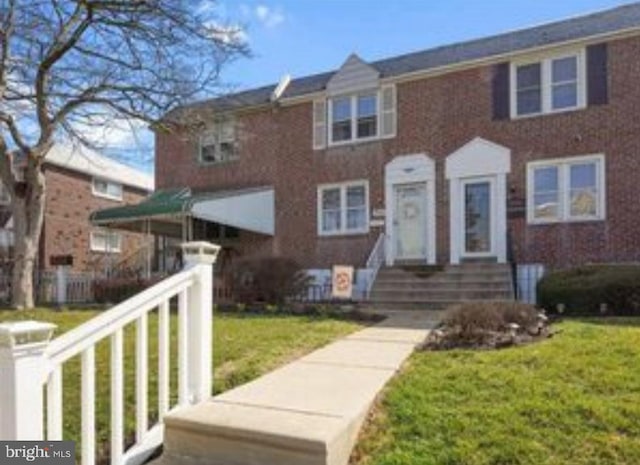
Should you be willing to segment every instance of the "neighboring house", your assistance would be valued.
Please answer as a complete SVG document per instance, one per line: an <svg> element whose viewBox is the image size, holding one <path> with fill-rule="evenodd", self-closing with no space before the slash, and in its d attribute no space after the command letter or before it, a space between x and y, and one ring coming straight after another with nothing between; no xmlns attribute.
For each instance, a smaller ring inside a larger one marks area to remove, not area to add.
<svg viewBox="0 0 640 465"><path fill-rule="evenodd" d="M149 238L141 230L139 234L121 232L95 227L89 221L90 212L97 209L140 202L153 191L153 177L88 149L59 144L54 146L47 155L44 168L46 191L44 222L37 266L41 270L51 269L50 258L57 255L73 255L73 271L102 271L116 265L149 243ZM4 228L4 236L11 236L10 221ZM0 231L0 240L4 237Z"/></svg>
<svg viewBox="0 0 640 465"><path fill-rule="evenodd" d="M517 263L564 267L591 262L640 261L640 117L640 4L633 4L585 16L373 62L351 55L339 69L192 105L166 117L205 118L205 127L197 138L185 132L156 130L156 184L175 204L145 214L145 208L96 212L95 224L135 228L140 217L172 225L173 236L216 239L238 254L265 254L292 257L308 269L327 270L336 263L363 268L379 237L384 233L386 263L456 264L479 258L505 263L511 251Z"/></svg>

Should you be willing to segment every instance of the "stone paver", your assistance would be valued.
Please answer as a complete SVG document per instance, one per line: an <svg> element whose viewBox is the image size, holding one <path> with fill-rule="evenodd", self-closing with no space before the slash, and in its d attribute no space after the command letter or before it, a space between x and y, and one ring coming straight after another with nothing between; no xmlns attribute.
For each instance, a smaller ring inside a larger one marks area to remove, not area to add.
<svg viewBox="0 0 640 465"><path fill-rule="evenodd" d="M165 451L159 462L163 465L188 463L199 465L346 465L360 428L373 401L389 379L394 375L417 345L423 341L434 323L433 315L417 312L392 312L386 320L375 326L361 330L278 369L254 381L217 396L202 404L176 412L165 419Z"/></svg>

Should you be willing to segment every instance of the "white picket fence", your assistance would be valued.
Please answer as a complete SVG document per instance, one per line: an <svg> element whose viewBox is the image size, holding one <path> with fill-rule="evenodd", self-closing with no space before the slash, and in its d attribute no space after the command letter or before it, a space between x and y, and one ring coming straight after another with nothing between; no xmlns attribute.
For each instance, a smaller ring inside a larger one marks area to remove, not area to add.
<svg viewBox="0 0 640 465"><path fill-rule="evenodd" d="M49 440L63 440L63 371L65 363L75 356L81 356L81 464L94 465L96 457L96 390L95 346L101 341L110 339L110 403L111 417L110 456L112 465L143 463L163 439L163 417L177 408L206 400L211 394L212 372L212 267L220 247L205 243L189 243L183 245L186 265L185 269L78 327L49 342L55 326L40 322L21 322L0 324L0 440L43 440L45 436ZM135 324L135 444L124 450L124 329L131 324ZM158 424L149 426L148 314L158 309ZM178 297L177 347L178 382L177 403L170 405L170 300Z"/></svg>
<svg viewBox="0 0 640 465"><path fill-rule="evenodd" d="M38 305L63 304L84 304L94 302L94 284L96 280L101 278L102 276L93 272L74 272L66 271L62 274L55 271L39 271L34 278L34 297ZM0 304L9 304L11 299L11 275L6 272L0 272Z"/></svg>

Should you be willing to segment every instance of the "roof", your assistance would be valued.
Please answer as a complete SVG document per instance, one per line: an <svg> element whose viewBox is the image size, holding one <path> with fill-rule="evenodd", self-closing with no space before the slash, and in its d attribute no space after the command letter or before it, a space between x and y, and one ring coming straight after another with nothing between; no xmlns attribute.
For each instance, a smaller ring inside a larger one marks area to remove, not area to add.
<svg viewBox="0 0 640 465"><path fill-rule="evenodd" d="M45 161L56 166L121 183L125 185L141 189L147 191L153 191L154 187L154 179L152 175L133 168L85 147L59 143L53 146L46 156Z"/></svg>
<svg viewBox="0 0 640 465"><path fill-rule="evenodd" d="M514 53L538 47L549 46L629 29L640 28L640 3L634 3L590 14L474 40L457 43L376 61L368 63L379 72L381 78L396 77L415 72L434 70L447 66ZM211 105L224 110L230 110L270 103L270 97L277 84L266 86L236 93L226 96L194 103L191 107ZM328 72L292 79L281 98L299 97L308 94L323 91L330 78L335 74L336 70Z"/></svg>

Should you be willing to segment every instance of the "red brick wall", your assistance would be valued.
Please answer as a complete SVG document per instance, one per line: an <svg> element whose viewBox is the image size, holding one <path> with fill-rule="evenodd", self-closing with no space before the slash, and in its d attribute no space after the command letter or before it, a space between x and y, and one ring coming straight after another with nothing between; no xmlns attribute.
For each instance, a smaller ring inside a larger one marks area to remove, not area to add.
<svg viewBox="0 0 640 465"><path fill-rule="evenodd" d="M159 188L189 185L195 188L206 190L274 184L276 192L276 236L266 240L260 252L294 257L307 267L327 267L336 263L363 264L381 229L374 228L366 235L325 238L317 236L317 184L367 178L370 183L370 209L384 208L383 177L384 165L396 156L424 152L436 160L437 254L438 262L447 262L449 255L449 218L448 185L444 177L446 156L478 136L512 149L512 169L508 179L508 189L514 198L526 198L526 162L534 160L605 152L607 219L599 222L528 226L524 218L509 220L519 262L542 262L552 266L563 266L594 261L640 261L640 205L638 201L640 174L640 119L636 116L640 101L640 87L636 84L640 71L640 37L610 42L609 47L609 104L561 114L541 116L511 121L493 121L491 103L492 67L484 67L398 84L398 135L395 139L316 151L312 150L312 110L310 102L277 109L260 110L238 118L241 124L240 160L225 165L198 166L195 156L195 146L174 134L157 134L156 139L156 181Z"/></svg>
<svg viewBox="0 0 640 465"><path fill-rule="evenodd" d="M102 269L105 263L116 263L140 247L145 239L141 234L123 233L121 253L116 254L90 252L90 233L94 229L89 221L89 215L95 210L117 206L127 203L136 203L145 197L146 193L125 186L123 203L94 196L92 192L92 177L84 174L50 165L46 168L46 201L44 225L41 241L40 259L42 269L50 269L49 260L50 256L71 254L74 258L74 271L90 271L94 269Z"/></svg>

